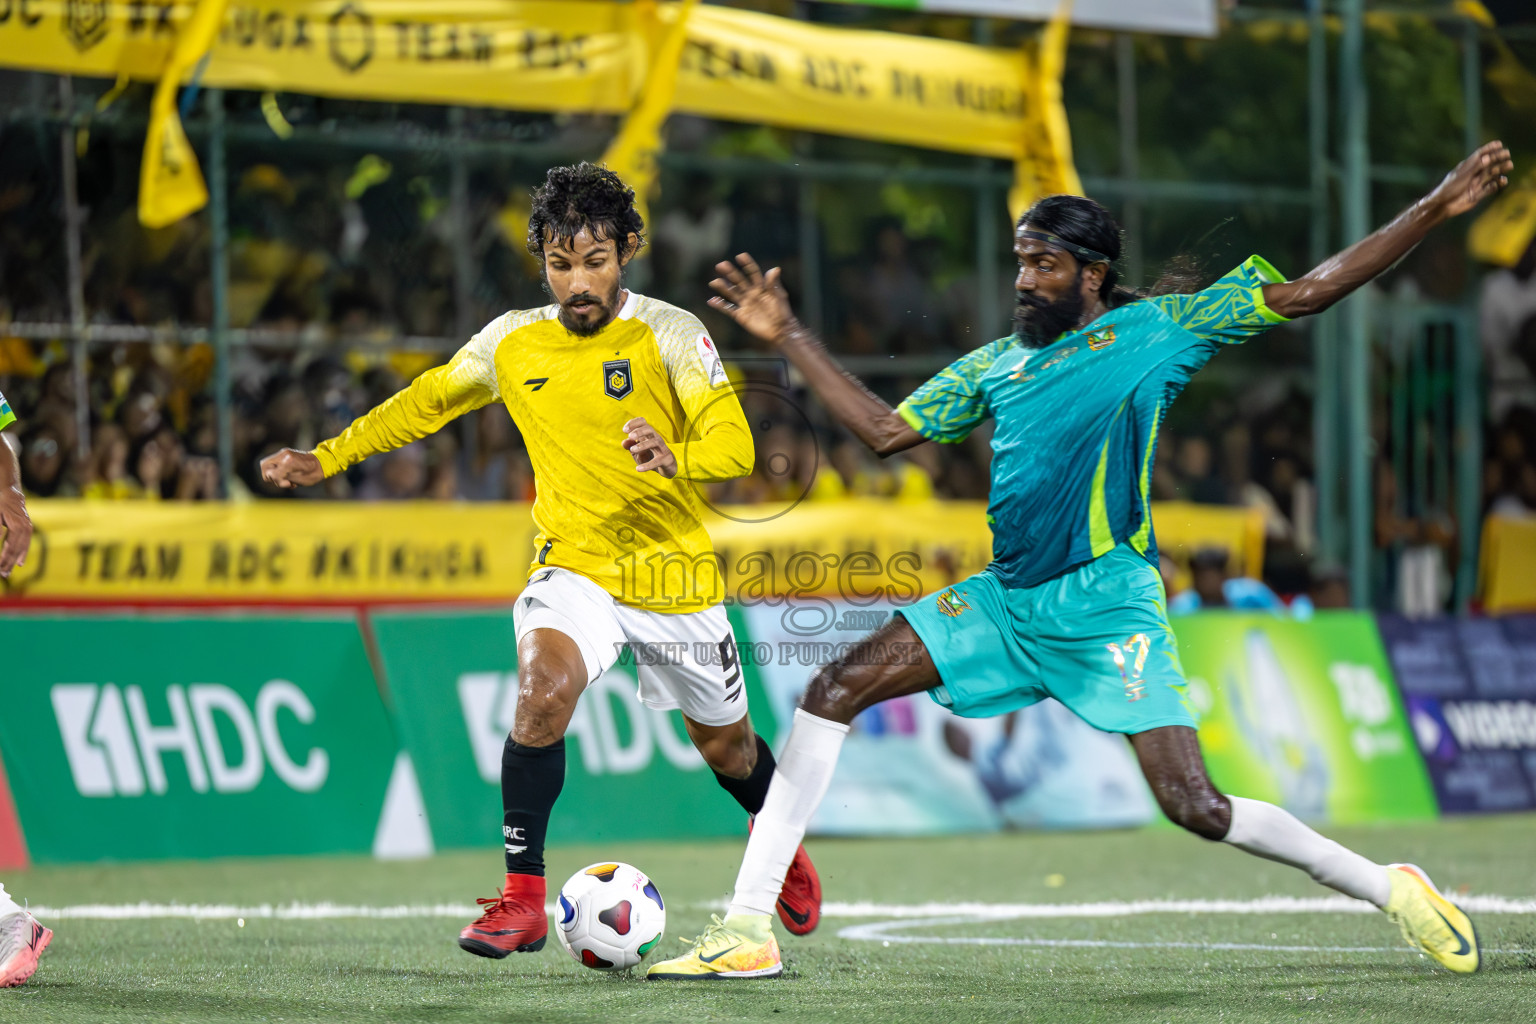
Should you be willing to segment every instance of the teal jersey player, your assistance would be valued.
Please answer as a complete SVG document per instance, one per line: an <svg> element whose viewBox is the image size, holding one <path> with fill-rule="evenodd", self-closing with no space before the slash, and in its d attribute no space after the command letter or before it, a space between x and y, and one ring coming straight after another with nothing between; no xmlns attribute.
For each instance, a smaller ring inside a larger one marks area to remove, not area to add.
<svg viewBox="0 0 1536 1024"><path fill-rule="evenodd" d="M1268 262L1255 255L1200 292L1159 296L1121 306L1039 348L1016 337L1001 339L962 357L918 389L896 409L903 419L928 441L961 442L988 417L996 419L988 516L994 538L992 572L1005 587L1032 586L1105 554L1124 541L1156 566L1149 497L1153 455L1161 422L1184 385L1223 345L1240 343L1285 320L1265 305L1262 286L1285 280Z"/></svg>
<svg viewBox="0 0 1536 1024"><path fill-rule="evenodd" d="M783 967L771 917L804 832L826 792L853 717L879 702L924 692L959 715L995 715L1053 696L1093 726L1128 735L1151 792L1171 821L1197 835L1302 870L1324 885L1383 909L1413 946L1453 972L1473 973L1482 962L1472 922L1413 865L1376 863L1319 834L1274 804L1217 791L1204 768L1193 717L1181 698L1183 678L1156 561L1149 492L1158 431L1172 400L1223 344L1241 343L1283 320L1322 311L1388 268L1438 225L1505 187L1514 165L1504 145L1490 142L1458 165L1439 186L1384 227L1295 280L1286 280L1261 258L1252 257L1205 289L1141 297L1115 287L1124 235L1103 206L1078 196L1049 196L1035 203L1015 224L1016 332L951 364L893 410L842 369L794 315L776 268L764 275L748 254L718 265L711 305L783 354L840 423L882 457L928 441L959 442L988 417L995 419L989 516L995 544L987 569L907 607L813 676L806 688L746 850L725 919L716 918L684 954L650 967L648 979L751 978L780 974Z"/></svg>
<svg viewBox="0 0 1536 1024"><path fill-rule="evenodd" d="M933 699L964 717L1003 714L1052 695L1100 730L1135 733L1167 725L1195 725L1184 695L1184 679L1166 614L1150 507L1150 481L1159 427L1174 397L1222 345L1239 343L1286 319L1268 308L1261 288L1285 278L1255 255L1204 290L1129 302L1037 348L1015 335L965 355L916 391L896 410L922 437L939 442L959 442L989 416L995 420L989 511L994 557L986 571L902 612L934 658L942 682L930 691Z"/></svg>

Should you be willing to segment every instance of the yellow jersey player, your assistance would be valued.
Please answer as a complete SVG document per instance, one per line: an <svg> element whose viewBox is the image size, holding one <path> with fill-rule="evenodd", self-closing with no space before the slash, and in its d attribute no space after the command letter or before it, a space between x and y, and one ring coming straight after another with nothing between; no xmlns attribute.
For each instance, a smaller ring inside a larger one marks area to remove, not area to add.
<svg viewBox="0 0 1536 1024"><path fill-rule="evenodd" d="M617 660L626 645L646 645L647 657L636 659L640 700L653 709L680 708L690 737L723 786L750 815L760 811L774 767L772 752L752 728L733 634L722 604L723 583L693 484L747 475L755 462L750 431L712 342L697 316L624 288L624 268L645 242L633 192L612 171L586 163L553 168L533 195L527 247L541 262L553 305L502 314L452 357L310 452L283 450L262 461L263 477L282 488L315 484L371 455L394 449L438 430L457 416L498 401L504 403L527 446L538 489L532 513L538 529L526 587L515 602L519 687L515 723L503 750L505 883L480 918L462 930L458 944L469 953L496 958L543 947L548 933L543 855L549 818L565 777L564 735L581 691ZM816 927L821 891L813 867L801 849L778 907L786 928L802 934Z"/></svg>

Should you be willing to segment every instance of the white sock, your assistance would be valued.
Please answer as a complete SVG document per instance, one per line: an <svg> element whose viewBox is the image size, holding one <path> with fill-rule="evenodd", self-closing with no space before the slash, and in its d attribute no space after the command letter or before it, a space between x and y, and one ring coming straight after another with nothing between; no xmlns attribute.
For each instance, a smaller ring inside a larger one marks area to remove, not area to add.
<svg viewBox="0 0 1536 1024"><path fill-rule="evenodd" d="M1385 868L1317 833L1280 807L1260 801L1228 796L1231 806L1231 825L1224 841L1249 853L1305 870L1317 882L1385 909L1390 895L1390 882Z"/></svg>
<svg viewBox="0 0 1536 1024"><path fill-rule="evenodd" d="M4 916L20 909L19 905L15 903L7 893L3 884L0 884L0 916Z"/></svg>
<svg viewBox="0 0 1536 1024"><path fill-rule="evenodd" d="M792 730L775 770L762 810L757 814L729 909L729 914L772 914L787 872L812 817L830 784L840 749L850 727L796 709Z"/></svg>

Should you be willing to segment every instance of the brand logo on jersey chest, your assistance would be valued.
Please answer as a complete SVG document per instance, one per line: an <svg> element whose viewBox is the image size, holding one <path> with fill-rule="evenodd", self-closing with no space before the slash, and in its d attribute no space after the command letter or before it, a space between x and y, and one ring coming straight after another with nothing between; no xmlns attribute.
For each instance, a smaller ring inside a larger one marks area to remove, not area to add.
<svg viewBox="0 0 1536 1024"><path fill-rule="evenodd" d="M610 397L620 401L634 391L629 359L605 361L603 365L604 392Z"/></svg>

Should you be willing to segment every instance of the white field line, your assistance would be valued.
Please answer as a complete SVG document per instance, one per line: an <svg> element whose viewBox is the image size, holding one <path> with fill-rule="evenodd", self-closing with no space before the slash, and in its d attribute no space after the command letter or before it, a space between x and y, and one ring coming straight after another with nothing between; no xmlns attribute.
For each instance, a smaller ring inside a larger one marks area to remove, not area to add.
<svg viewBox="0 0 1536 1024"><path fill-rule="evenodd" d="M900 934L897 929L992 923L1002 920L994 915L960 915L919 919L889 920L867 924L847 926L839 930L838 937L846 940L880 942L886 946L897 944L995 946L1052 948L1119 949L1179 949L1213 951L1249 951L1327 953L1418 953L1405 945L1358 947L1212 942L1150 942L1079 939L1057 939L1001 936L940 936ZM1522 948L1486 949L1481 950L1486 954L1522 954L1536 951Z"/></svg>
<svg viewBox="0 0 1536 1024"><path fill-rule="evenodd" d="M1317 913L1373 913L1376 909L1368 903L1342 896L1307 898L1271 896L1250 900L1146 900L1056 904L956 903L888 904L868 902L828 902L823 907L823 916L845 918L919 919L960 915L975 921L1035 918L1106 918L1163 913L1205 915ZM218 920L253 919L298 920L352 919L475 918L481 911L473 905L444 903L384 906L352 905L327 902L251 905L158 903L143 902L118 904L88 904L29 907L40 920L131 920L164 919ZM1494 895L1454 896L1455 902L1470 914L1536 914L1536 899L1520 899ZM720 903L696 904L688 909L719 911ZM548 904L547 911L554 914L555 904Z"/></svg>

